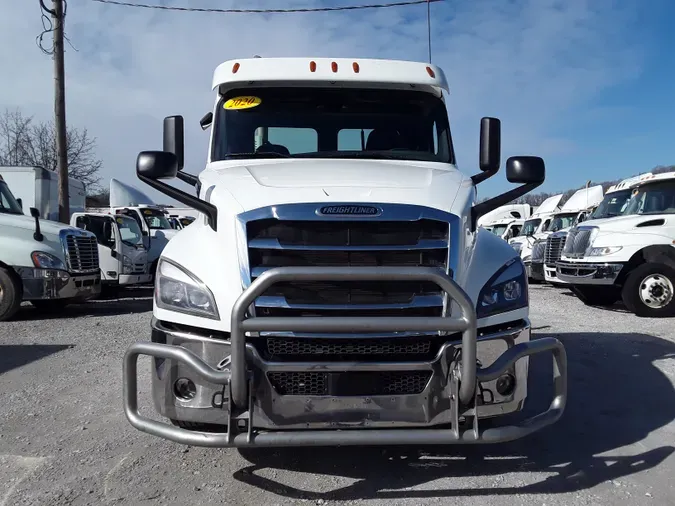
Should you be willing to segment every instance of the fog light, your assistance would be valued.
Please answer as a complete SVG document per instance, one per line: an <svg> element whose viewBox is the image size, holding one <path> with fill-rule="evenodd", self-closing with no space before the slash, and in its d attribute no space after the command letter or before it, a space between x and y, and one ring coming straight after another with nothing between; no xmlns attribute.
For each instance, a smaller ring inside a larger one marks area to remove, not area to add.
<svg viewBox="0 0 675 506"><path fill-rule="evenodd" d="M514 376L508 373L501 376L497 379L496 385L496 389L499 394L503 396L509 396L514 391L516 382Z"/></svg>
<svg viewBox="0 0 675 506"><path fill-rule="evenodd" d="M193 381L189 379L185 378L179 378L174 385L174 395L178 398L182 400L190 400L194 398L196 394L196 387Z"/></svg>

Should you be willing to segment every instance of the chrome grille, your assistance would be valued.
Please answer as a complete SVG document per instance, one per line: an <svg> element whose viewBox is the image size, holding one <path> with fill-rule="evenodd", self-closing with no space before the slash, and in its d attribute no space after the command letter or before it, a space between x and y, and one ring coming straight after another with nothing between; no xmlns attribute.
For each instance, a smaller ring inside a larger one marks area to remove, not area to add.
<svg viewBox="0 0 675 506"><path fill-rule="evenodd" d="M270 268L285 266L412 266L438 267L446 271L448 265L449 226L447 222L428 219L420 219L411 221L349 220L340 221L260 219L248 222L246 228L250 277L254 279ZM256 316L334 315L357 316L397 314L411 316L442 316L444 296L439 287L432 283L408 282L373 283L369 282L308 282L304 283L286 283L275 285L255 301Z"/></svg>
<svg viewBox="0 0 675 506"><path fill-rule="evenodd" d="M543 263L546 245L546 241L541 240L534 243L532 250L531 259L531 263Z"/></svg>
<svg viewBox="0 0 675 506"><path fill-rule="evenodd" d="M70 273L87 273L99 271L98 243L95 236L83 235L66 235L65 237L67 268Z"/></svg>
<svg viewBox="0 0 675 506"><path fill-rule="evenodd" d="M557 236L550 236L547 238L544 258L544 263L547 265L554 265L561 258L561 254L566 240L566 235L559 235Z"/></svg>
<svg viewBox="0 0 675 506"><path fill-rule="evenodd" d="M425 388L431 376L432 371L377 371L370 372L327 373L323 372L269 372L267 376L274 389L281 395L348 396L405 395L420 394Z"/></svg>
<svg viewBox="0 0 675 506"><path fill-rule="evenodd" d="M570 230L567 236L564 247L563 252L567 257L579 258L583 257L590 244L592 229L586 228L575 228Z"/></svg>

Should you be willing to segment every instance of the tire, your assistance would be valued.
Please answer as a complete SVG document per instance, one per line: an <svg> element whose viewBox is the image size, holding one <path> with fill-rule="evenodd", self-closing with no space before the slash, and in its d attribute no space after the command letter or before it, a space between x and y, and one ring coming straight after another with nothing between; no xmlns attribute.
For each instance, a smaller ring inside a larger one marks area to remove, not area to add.
<svg viewBox="0 0 675 506"><path fill-rule="evenodd" d="M645 263L632 270L627 277L622 290L622 299L629 311L640 317L670 317L675 316L675 269L667 265L658 263Z"/></svg>
<svg viewBox="0 0 675 506"><path fill-rule="evenodd" d="M571 286L571 290L585 305L594 306L610 306L617 302L620 298L620 294L614 286L582 286L577 285Z"/></svg>
<svg viewBox="0 0 675 506"><path fill-rule="evenodd" d="M20 306L22 298L22 288L12 273L6 269L0 267L0 321L5 321L11 319L16 313Z"/></svg>
<svg viewBox="0 0 675 506"><path fill-rule="evenodd" d="M49 300L45 299L35 300L30 301L33 306L38 310L42 312L50 314L58 312L64 310L65 307L71 303L71 301L67 299L53 299Z"/></svg>

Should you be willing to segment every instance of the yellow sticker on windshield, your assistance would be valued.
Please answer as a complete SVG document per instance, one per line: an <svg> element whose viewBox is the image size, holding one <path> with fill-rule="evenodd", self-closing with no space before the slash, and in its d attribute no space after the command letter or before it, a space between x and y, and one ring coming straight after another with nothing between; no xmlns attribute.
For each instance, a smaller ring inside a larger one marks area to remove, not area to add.
<svg viewBox="0 0 675 506"><path fill-rule="evenodd" d="M229 110L236 110L247 109L251 108L256 107L261 104L261 100L259 97L251 96L241 96L237 97L234 97L226 101L224 105L224 109Z"/></svg>
<svg viewBox="0 0 675 506"><path fill-rule="evenodd" d="M150 210L144 210L144 214L147 215L151 215L154 213Z"/></svg>
<svg viewBox="0 0 675 506"><path fill-rule="evenodd" d="M117 223L120 224L124 224L124 220L121 218L116 218Z"/></svg>

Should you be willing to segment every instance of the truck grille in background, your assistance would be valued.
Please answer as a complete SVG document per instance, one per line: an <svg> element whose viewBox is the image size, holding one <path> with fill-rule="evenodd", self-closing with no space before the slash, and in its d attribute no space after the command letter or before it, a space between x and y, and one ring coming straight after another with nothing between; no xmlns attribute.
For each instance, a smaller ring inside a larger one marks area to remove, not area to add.
<svg viewBox="0 0 675 506"><path fill-rule="evenodd" d="M96 237L67 235L65 239L67 254L67 268L70 273L84 273L95 272L99 270L98 246Z"/></svg>
<svg viewBox="0 0 675 506"><path fill-rule="evenodd" d="M574 228L568 232L563 251L566 256L579 258L583 257L586 250L590 244L591 235L592 229L580 229Z"/></svg>
<svg viewBox="0 0 675 506"><path fill-rule="evenodd" d="M145 272L146 264L144 263L135 263L133 267L133 273L136 274L144 274Z"/></svg>
<svg viewBox="0 0 675 506"><path fill-rule="evenodd" d="M546 245L546 241L541 240L534 243L531 256L531 263L543 263Z"/></svg>
<svg viewBox="0 0 675 506"><path fill-rule="evenodd" d="M423 392L431 376L432 371L384 371L380 372L359 372L337 373L313 372L268 372L268 379L279 395L341 396L410 395Z"/></svg>
<svg viewBox="0 0 675 506"><path fill-rule="evenodd" d="M283 266L418 266L447 268L449 229L448 223L429 219L396 222L384 221L284 221L273 219L264 219L247 223L248 256L251 281L268 269ZM359 316L373 315L440 316L443 310L443 292L434 283L406 282L307 282L274 285L256 301L256 316L334 315Z"/></svg>
<svg viewBox="0 0 675 506"><path fill-rule="evenodd" d="M550 236L547 238L544 258L546 265L554 265L561 258L561 254L566 240L566 235L562 235L558 236Z"/></svg>

